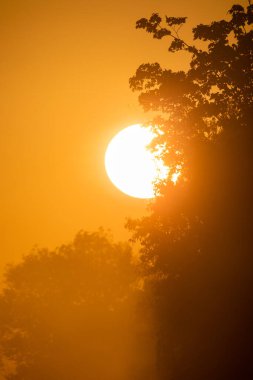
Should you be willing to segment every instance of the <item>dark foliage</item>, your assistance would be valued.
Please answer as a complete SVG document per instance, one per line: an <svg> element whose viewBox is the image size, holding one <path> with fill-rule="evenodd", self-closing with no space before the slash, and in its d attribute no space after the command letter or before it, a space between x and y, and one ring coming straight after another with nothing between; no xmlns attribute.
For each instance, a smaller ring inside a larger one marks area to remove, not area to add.
<svg viewBox="0 0 253 380"><path fill-rule="evenodd" d="M162 132L154 143L163 145L163 159L171 168L172 172L182 171L176 186L169 180L160 186L160 196L152 203L150 215L139 220L129 220L127 226L133 233L133 239L140 240L142 247L142 270L146 277L146 289L156 321L158 379L190 379L194 380L233 379L249 380L253 378L253 332L252 325L253 315L251 310L253 286L253 205L252 201L253 187L253 37L252 22L253 8L250 3L246 8L236 4L229 10L227 20L216 21L208 25L201 24L193 29L194 41L203 40L206 44L206 49L190 46L178 36L178 28L186 18L165 17L165 21L169 27L171 42L169 48L171 52L182 50L188 51L191 56L189 71L175 72L161 67L158 63L141 65L130 80L130 88L140 92L139 101L146 111L157 111L158 117L154 119L155 128ZM157 23L152 32L154 37L157 30L162 24L162 18L156 15ZM149 21L141 26L145 30Z"/></svg>

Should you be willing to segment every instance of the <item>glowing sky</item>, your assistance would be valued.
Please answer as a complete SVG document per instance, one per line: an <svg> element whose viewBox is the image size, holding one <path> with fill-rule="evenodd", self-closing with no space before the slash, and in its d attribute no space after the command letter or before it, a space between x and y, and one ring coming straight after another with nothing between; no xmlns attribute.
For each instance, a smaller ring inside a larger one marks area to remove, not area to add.
<svg viewBox="0 0 253 380"><path fill-rule="evenodd" d="M121 129L132 124L145 122L150 117L143 113L137 102L136 95L129 90L128 80L140 63L157 61L174 69L186 67L187 61L183 54L175 56L167 53L166 42L154 40L143 31L135 31L135 21L156 11L172 16L189 16L189 22L182 32L188 39L191 26L225 16L226 12L234 2L222 0L211 2L181 0L180 2L142 0L130 1L36 0L13 1L0 2L0 34L1 46L0 77L1 85L0 114L1 120L0 159L1 184L0 191L1 269L6 262L15 260L35 245L52 247L69 241L79 229L95 229L101 225L112 229L116 237L123 238L128 236L123 227L125 216L137 217L143 214L147 201L128 197L113 187L106 175L103 160L106 147L111 138Z"/></svg>

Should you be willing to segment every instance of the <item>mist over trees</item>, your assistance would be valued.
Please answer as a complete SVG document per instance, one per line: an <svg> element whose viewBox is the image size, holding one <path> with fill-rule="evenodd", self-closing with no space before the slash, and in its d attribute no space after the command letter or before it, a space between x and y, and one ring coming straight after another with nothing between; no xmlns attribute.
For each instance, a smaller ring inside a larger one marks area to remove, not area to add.
<svg viewBox="0 0 253 380"><path fill-rule="evenodd" d="M128 243L116 243L103 231L91 233L81 231L71 243L50 251L46 249L36 249L6 271L3 289L0 295L0 375L5 380L84 380L196 380L253 379L253 331L252 327L253 261L253 198L253 126L253 5L249 1L247 6L235 5L228 11L225 19L206 25L200 24L193 28L194 45L180 38L180 30L187 21L186 17L161 17L158 13L137 21L136 28L144 30L156 39L168 39L168 51L173 54L184 49L190 56L189 71L172 71L156 62L142 64L130 80L131 89L139 92L139 101L145 110L157 113L153 125L158 134L152 149L159 147L163 160L170 168L170 178L157 186L159 196L151 203L149 215L138 220L128 220L127 227L132 233L132 239L141 245L138 256L134 255ZM171 180L175 174L179 177L176 184Z"/></svg>
<svg viewBox="0 0 253 380"><path fill-rule="evenodd" d="M71 244L64 245L53 251L37 249L25 257L21 263L10 267L6 273L4 290L0 298L0 344L2 355L2 371L6 379L30 380L61 379L136 379L140 377L152 379L152 359L146 347L150 347L149 318L140 319L136 312L139 295L137 276L130 246L125 243L115 243L102 231L92 233L79 232Z"/></svg>

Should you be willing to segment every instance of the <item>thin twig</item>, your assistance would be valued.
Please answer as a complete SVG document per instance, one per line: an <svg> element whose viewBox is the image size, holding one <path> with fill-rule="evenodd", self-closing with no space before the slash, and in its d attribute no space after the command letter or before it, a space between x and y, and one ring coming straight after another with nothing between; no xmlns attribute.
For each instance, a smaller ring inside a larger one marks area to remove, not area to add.
<svg viewBox="0 0 253 380"><path fill-rule="evenodd" d="M188 45L185 41L180 38L176 30L172 27L171 28L176 35L173 35L171 32L169 36L170 36L175 40L179 39L180 40L182 41L184 45L188 48L194 48L194 46L190 45ZM159 23L158 27L161 29L163 28L161 27Z"/></svg>

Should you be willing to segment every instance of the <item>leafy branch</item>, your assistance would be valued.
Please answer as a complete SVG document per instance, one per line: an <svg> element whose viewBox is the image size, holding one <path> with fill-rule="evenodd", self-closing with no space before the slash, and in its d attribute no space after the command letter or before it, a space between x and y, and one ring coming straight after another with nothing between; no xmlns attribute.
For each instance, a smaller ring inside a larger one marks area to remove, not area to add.
<svg viewBox="0 0 253 380"><path fill-rule="evenodd" d="M162 19L157 13L153 13L149 19L145 18L140 18L136 23L136 29L144 29L149 33L153 34L153 38L160 39L164 38L165 36L169 36L173 39L168 49L171 52L182 50L186 50L192 53L197 53L198 51L195 47L188 44L183 40L179 36L179 31L188 18L186 17L165 17L165 21L167 25L166 27L161 27Z"/></svg>

